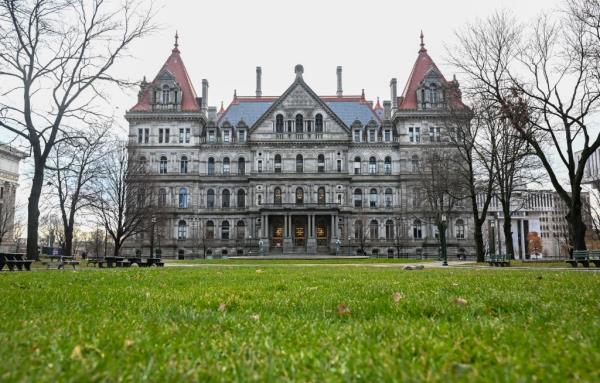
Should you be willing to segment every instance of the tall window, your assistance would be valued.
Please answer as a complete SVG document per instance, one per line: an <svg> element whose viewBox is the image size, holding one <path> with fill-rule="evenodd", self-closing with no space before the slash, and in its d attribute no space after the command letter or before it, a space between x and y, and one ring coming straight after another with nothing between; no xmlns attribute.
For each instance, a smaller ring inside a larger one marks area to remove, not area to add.
<svg viewBox="0 0 600 383"><path fill-rule="evenodd" d="M325 204L326 202L326 195L325 188L323 187L319 187L318 190L318 204Z"/></svg>
<svg viewBox="0 0 600 383"><path fill-rule="evenodd" d="M325 170L325 158L323 154L319 154L318 157L318 171L319 173L323 173Z"/></svg>
<svg viewBox="0 0 600 383"><path fill-rule="evenodd" d="M377 202L378 198L377 191L374 187L370 191L370 197L369 204L371 208L377 207Z"/></svg>
<svg viewBox="0 0 600 383"><path fill-rule="evenodd" d="M362 239L363 237L363 223L362 221L357 219L354 224L355 234L355 239Z"/></svg>
<svg viewBox="0 0 600 383"><path fill-rule="evenodd" d="M210 157L208 160L207 169L207 173L210 177L211 176L215 175L215 161L213 157Z"/></svg>
<svg viewBox="0 0 600 383"><path fill-rule="evenodd" d="M163 207L166 206L166 199L167 195L166 193L166 189L162 188L159 189L158 198L158 205L159 207Z"/></svg>
<svg viewBox="0 0 600 383"><path fill-rule="evenodd" d="M297 187L295 195L296 195L296 204L303 204L304 202L304 193L302 188L301 187Z"/></svg>
<svg viewBox="0 0 600 383"><path fill-rule="evenodd" d="M167 157L165 156L161 156L160 158L159 169L159 173L162 174L166 174L167 172Z"/></svg>
<svg viewBox="0 0 600 383"><path fill-rule="evenodd" d="M149 128L143 128L145 129L140 128L139 130L138 128L138 143L149 143Z"/></svg>
<svg viewBox="0 0 600 383"><path fill-rule="evenodd" d="M384 162L384 171L385 175L391 175L392 171L392 161L390 156L386 156Z"/></svg>
<svg viewBox="0 0 600 383"><path fill-rule="evenodd" d="M441 142L441 128L439 127L430 127L429 129L430 141L433 142Z"/></svg>
<svg viewBox="0 0 600 383"><path fill-rule="evenodd" d="M410 127L408 128L409 132L409 139L411 143L419 143L420 141L420 127Z"/></svg>
<svg viewBox="0 0 600 383"><path fill-rule="evenodd" d="M240 129L238 132L238 142L243 143L245 143L246 139L246 133L244 129Z"/></svg>
<svg viewBox="0 0 600 383"><path fill-rule="evenodd" d="M419 159L417 155L413 155L411 161L412 168L412 172L418 172L419 168Z"/></svg>
<svg viewBox="0 0 600 383"><path fill-rule="evenodd" d="M413 221L413 238L416 239L422 239L422 224L420 220L418 219L417 219Z"/></svg>
<svg viewBox="0 0 600 383"><path fill-rule="evenodd" d="M354 135L353 136L353 141L358 143L361 142L361 131L357 129L353 131Z"/></svg>
<svg viewBox="0 0 600 383"><path fill-rule="evenodd" d="M221 227L221 239L225 240L229 240L229 222L227 221L223 221Z"/></svg>
<svg viewBox="0 0 600 383"><path fill-rule="evenodd" d="M184 187L181 187L179 191L179 208L188 208L188 202L189 198L188 189Z"/></svg>
<svg viewBox="0 0 600 383"><path fill-rule="evenodd" d="M187 173L188 171L188 159L186 156L182 156L180 160L180 172L183 173Z"/></svg>
<svg viewBox="0 0 600 383"><path fill-rule="evenodd" d="M190 128L180 128L179 131L179 143L189 143L190 141Z"/></svg>
<svg viewBox="0 0 600 383"><path fill-rule="evenodd" d="M369 135L369 142L376 142L376 131L374 129L370 129L369 132L368 137Z"/></svg>
<svg viewBox="0 0 600 383"><path fill-rule="evenodd" d="M360 157L355 157L354 160L354 174L356 175L360 174L361 170L361 161Z"/></svg>
<svg viewBox="0 0 600 383"><path fill-rule="evenodd" d="M276 133L283 133L284 129L284 120L283 115L279 114L276 117Z"/></svg>
<svg viewBox="0 0 600 383"><path fill-rule="evenodd" d="M229 208L230 206L230 192L228 189L224 189L222 193L222 207L225 208Z"/></svg>
<svg viewBox="0 0 600 383"><path fill-rule="evenodd" d="M245 192L243 189L239 189L237 193L237 207L240 208L244 208L245 206L245 196L246 198Z"/></svg>
<svg viewBox="0 0 600 383"><path fill-rule="evenodd" d="M245 235L245 224L243 220L239 220L237 223L236 228L236 237L239 241L240 240L244 239Z"/></svg>
<svg viewBox="0 0 600 383"><path fill-rule="evenodd" d="M342 170L342 160L338 159L337 161L337 165L336 166L337 172L341 172Z"/></svg>
<svg viewBox="0 0 600 383"><path fill-rule="evenodd" d="M356 207L362 207L362 191L360 188L356 188L353 195L354 205Z"/></svg>
<svg viewBox="0 0 600 383"><path fill-rule="evenodd" d="M385 131L384 129L384 141L387 142L391 142L391 130L386 129Z"/></svg>
<svg viewBox="0 0 600 383"><path fill-rule="evenodd" d="M226 156L223 160L223 175L229 175L230 173L230 159L227 157Z"/></svg>
<svg viewBox="0 0 600 383"><path fill-rule="evenodd" d="M274 163L274 169L275 173L281 173L282 169L282 159L280 154L276 154L275 156Z"/></svg>
<svg viewBox="0 0 600 383"><path fill-rule="evenodd" d="M214 222L211 220L210 220L206 222L206 239L212 240L213 238L214 240Z"/></svg>
<svg viewBox="0 0 600 383"><path fill-rule="evenodd" d="M214 208L215 206L215 193L213 189L209 189L207 192L207 208Z"/></svg>
<svg viewBox="0 0 600 383"><path fill-rule="evenodd" d="M161 128L158 129L159 134L158 141L159 143L163 143L164 137L163 139L164 135L164 130Z"/></svg>
<svg viewBox="0 0 600 383"><path fill-rule="evenodd" d="M369 160L369 173L372 174L376 174L377 172L377 162L375 157L370 157Z"/></svg>
<svg viewBox="0 0 600 383"><path fill-rule="evenodd" d="M388 208L392 207L393 199L393 193L391 188L387 188L385 191L385 206Z"/></svg>
<svg viewBox="0 0 600 383"><path fill-rule="evenodd" d="M386 241L387 240L392 240L394 237L394 224L392 220L387 220L385 224Z"/></svg>
<svg viewBox="0 0 600 383"><path fill-rule="evenodd" d="M297 114L295 118L295 122L296 132L301 133L303 132L303 117L301 114Z"/></svg>
<svg viewBox="0 0 600 383"><path fill-rule="evenodd" d="M412 197L413 207L419 207L420 203L420 192L418 188L413 188L412 193Z"/></svg>
<svg viewBox="0 0 600 383"><path fill-rule="evenodd" d="M182 220L181 219L178 223L178 239L181 240L186 240L187 238L187 225L186 221Z"/></svg>
<svg viewBox="0 0 600 383"><path fill-rule="evenodd" d="M229 143L231 135L230 134L230 130L228 129L224 129L222 135L223 133L223 143Z"/></svg>
<svg viewBox="0 0 600 383"><path fill-rule="evenodd" d="M161 99L161 103L164 104L168 104L169 102L169 89L168 85L164 85L162 88Z"/></svg>
<svg viewBox="0 0 600 383"><path fill-rule="evenodd" d="M279 205L283 204L282 203L282 193L281 188L277 187L274 190L273 199L274 197L274 204Z"/></svg>
<svg viewBox="0 0 600 383"><path fill-rule="evenodd" d="M456 238L459 239L464 239L465 237L465 225L463 220L462 219L458 219L456 222Z"/></svg>
<svg viewBox="0 0 600 383"><path fill-rule="evenodd" d="M377 239L379 236L379 230L378 232L379 225L377 220L371 220L369 226L369 235L370 239Z"/></svg>
<svg viewBox="0 0 600 383"><path fill-rule="evenodd" d="M302 173L303 171L303 156L300 154L298 154L296 158L296 172L298 173Z"/></svg>
<svg viewBox="0 0 600 383"><path fill-rule="evenodd" d="M321 114L317 114L315 117L315 132L318 133L322 133L323 131L323 117Z"/></svg>
<svg viewBox="0 0 600 383"><path fill-rule="evenodd" d="M238 171L240 175L245 175L245 159L244 157L240 157L238 161Z"/></svg>
<svg viewBox="0 0 600 383"><path fill-rule="evenodd" d="M257 169L258 173L262 173L263 164L262 160L258 160L257 163Z"/></svg>

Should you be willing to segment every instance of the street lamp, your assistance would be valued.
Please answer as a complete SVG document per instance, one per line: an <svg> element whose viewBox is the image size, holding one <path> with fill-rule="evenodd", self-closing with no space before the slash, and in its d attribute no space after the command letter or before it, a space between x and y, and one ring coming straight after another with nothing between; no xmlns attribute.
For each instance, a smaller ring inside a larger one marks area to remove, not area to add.
<svg viewBox="0 0 600 383"><path fill-rule="evenodd" d="M152 216L151 221L152 225L151 238L150 248L151 251L150 258L154 258L154 244L155 226L157 220L155 216Z"/></svg>
<svg viewBox="0 0 600 383"><path fill-rule="evenodd" d="M496 224L494 219L491 219L490 222L491 232L491 236L490 253L491 257L494 257L495 255L495 226Z"/></svg>
<svg viewBox="0 0 600 383"><path fill-rule="evenodd" d="M441 234L442 250L443 262L443 266L448 266L447 257L446 235L447 219L446 215L442 213L441 220L441 231L440 236Z"/></svg>

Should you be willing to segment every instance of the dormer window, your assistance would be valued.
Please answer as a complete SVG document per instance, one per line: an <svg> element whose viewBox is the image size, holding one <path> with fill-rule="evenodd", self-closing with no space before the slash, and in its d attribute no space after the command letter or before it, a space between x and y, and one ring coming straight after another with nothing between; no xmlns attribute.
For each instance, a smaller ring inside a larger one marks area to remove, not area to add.
<svg viewBox="0 0 600 383"><path fill-rule="evenodd" d="M238 141L241 143L245 143L246 141L246 131L243 129L242 129L238 131Z"/></svg>
<svg viewBox="0 0 600 383"><path fill-rule="evenodd" d="M354 137L353 141L357 143L361 142L361 131L357 129L358 130L354 130Z"/></svg>
<svg viewBox="0 0 600 383"><path fill-rule="evenodd" d="M208 142L211 143L215 143L216 141L215 131L214 130L210 130L208 133Z"/></svg>
<svg viewBox="0 0 600 383"><path fill-rule="evenodd" d="M161 103L164 104L168 104L169 102L169 89L168 85L163 85L162 90L161 99Z"/></svg>
<svg viewBox="0 0 600 383"><path fill-rule="evenodd" d="M384 141L387 142L391 142L391 130L387 129L385 130L384 131Z"/></svg>
<svg viewBox="0 0 600 383"><path fill-rule="evenodd" d="M369 132L369 142L375 142L376 140L376 130L374 129L370 129Z"/></svg>
<svg viewBox="0 0 600 383"><path fill-rule="evenodd" d="M230 141L230 133L229 129L225 129L224 131L223 129L223 142L225 143L229 143Z"/></svg>

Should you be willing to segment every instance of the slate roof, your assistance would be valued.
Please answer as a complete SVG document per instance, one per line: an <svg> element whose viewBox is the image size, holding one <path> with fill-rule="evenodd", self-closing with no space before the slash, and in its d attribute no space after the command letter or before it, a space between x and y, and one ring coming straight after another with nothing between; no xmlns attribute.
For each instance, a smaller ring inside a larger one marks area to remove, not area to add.
<svg viewBox="0 0 600 383"><path fill-rule="evenodd" d="M427 52L427 50L422 42L421 47L418 53L419 53L412 70L401 97L399 100L399 109L417 109L417 88L428 72L433 69L440 73L442 82L445 85L447 82Z"/></svg>
<svg viewBox="0 0 600 383"><path fill-rule="evenodd" d="M219 118L218 125L222 125L226 121L235 126L241 119L250 128L267 110L276 100L276 98L268 97L262 97L258 98L254 97L236 97Z"/></svg>
<svg viewBox="0 0 600 383"><path fill-rule="evenodd" d="M359 97L355 98L337 98L331 99L324 97L322 99L337 116L349 127L353 124L354 121L359 120L364 126L372 120L379 122L380 120L376 113L374 112L369 103Z"/></svg>

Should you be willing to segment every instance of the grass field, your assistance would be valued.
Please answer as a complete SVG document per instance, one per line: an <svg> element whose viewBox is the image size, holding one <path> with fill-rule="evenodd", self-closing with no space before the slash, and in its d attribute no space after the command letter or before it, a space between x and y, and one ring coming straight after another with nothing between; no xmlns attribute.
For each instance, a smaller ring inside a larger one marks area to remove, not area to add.
<svg viewBox="0 0 600 383"><path fill-rule="evenodd" d="M250 268L130 269L0 273L0 381L265 381L498 381L600 381L600 273L531 270L496 270L432 269L419 271L347 267L271 267L261 269Z"/></svg>

